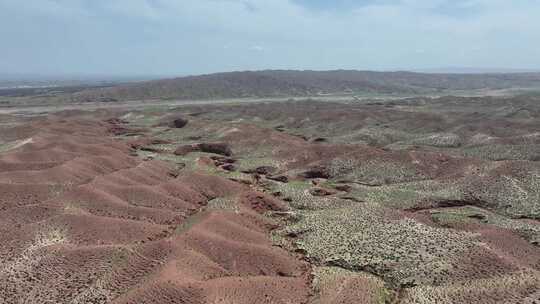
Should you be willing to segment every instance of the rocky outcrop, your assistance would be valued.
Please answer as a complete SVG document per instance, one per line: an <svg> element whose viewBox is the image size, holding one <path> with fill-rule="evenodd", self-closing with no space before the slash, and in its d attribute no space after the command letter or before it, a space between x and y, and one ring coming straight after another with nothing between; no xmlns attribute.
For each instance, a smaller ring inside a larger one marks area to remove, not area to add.
<svg viewBox="0 0 540 304"><path fill-rule="evenodd" d="M232 151L230 147L227 143L198 143L196 144L179 146L173 154L182 156L192 152L201 152L212 153L227 156L232 156Z"/></svg>

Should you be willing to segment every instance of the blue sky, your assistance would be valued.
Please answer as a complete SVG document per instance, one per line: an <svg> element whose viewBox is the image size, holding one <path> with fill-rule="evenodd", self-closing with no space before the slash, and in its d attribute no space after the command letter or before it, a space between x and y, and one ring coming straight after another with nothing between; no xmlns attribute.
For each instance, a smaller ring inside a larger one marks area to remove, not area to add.
<svg viewBox="0 0 540 304"><path fill-rule="evenodd" d="M0 73L57 75L70 74L127 75L182 75L234 70L277 69L369 69L374 70L425 69L445 67L540 69L540 0L240 0L0 0Z"/></svg>

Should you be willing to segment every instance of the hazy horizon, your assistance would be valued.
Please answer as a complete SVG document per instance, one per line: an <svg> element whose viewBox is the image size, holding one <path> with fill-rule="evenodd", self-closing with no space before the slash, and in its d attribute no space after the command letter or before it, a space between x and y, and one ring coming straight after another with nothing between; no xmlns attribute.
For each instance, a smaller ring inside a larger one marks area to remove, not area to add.
<svg viewBox="0 0 540 304"><path fill-rule="evenodd" d="M253 0L93 0L30 0L26 1L0 0L0 32L3 38L0 54L0 72L5 75L39 75L49 77L70 76L156 78L203 74L216 72L271 69L332 70L336 69L390 71L402 70L417 71L455 70L540 71L540 20L536 17L540 9L540 0L503 1L499 0L335 0L277 0L273 1Z"/></svg>
<svg viewBox="0 0 540 304"><path fill-rule="evenodd" d="M153 75L129 74L120 75L108 74L37 74L0 73L0 81L7 82L55 82L53 81L63 82L78 81L83 83L90 82L118 82L141 81L164 79L177 78L192 76L196 76L219 73L244 72L255 72L264 70L232 70L230 71L219 71L207 73L195 74L175 74ZM540 69L519 69L497 68L450 67L444 67L442 68L435 68L410 70L404 69L380 70L357 70L355 71L374 72L406 72L430 74L507 74L534 73L540 73ZM338 71L336 70L325 70L312 69L303 71ZM350 69L338 69L341 70L352 70ZM294 70L292 69L283 69L286 70Z"/></svg>

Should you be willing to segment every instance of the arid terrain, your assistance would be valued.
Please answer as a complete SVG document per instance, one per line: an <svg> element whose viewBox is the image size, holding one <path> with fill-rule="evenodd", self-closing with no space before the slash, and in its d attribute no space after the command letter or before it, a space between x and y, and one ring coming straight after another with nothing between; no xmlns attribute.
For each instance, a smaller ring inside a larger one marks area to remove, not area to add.
<svg viewBox="0 0 540 304"><path fill-rule="evenodd" d="M538 83L537 74L525 74L514 79L491 76L438 76L430 80L421 75L379 74L384 80L355 74L346 79L322 73L306 82L306 74L276 71L234 75L233 89L229 91L232 81L223 74L181 80L181 91L171 80L119 87L76 90L52 96L17 94L3 97L0 118L0 304L31 303L272 303L280 304L411 303L540 303L540 97L537 93L478 96L479 92L531 88ZM458 90L460 96L443 96L440 91ZM360 87L371 95L358 98ZM182 100L217 99L202 102ZM443 90L435 84L446 84Z"/></svg>

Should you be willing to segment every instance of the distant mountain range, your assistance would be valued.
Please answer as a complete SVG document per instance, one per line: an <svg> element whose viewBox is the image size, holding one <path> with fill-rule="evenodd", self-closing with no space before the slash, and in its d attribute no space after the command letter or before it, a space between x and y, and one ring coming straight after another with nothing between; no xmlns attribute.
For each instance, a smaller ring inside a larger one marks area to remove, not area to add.
<svg viewBox="0 0 540 304"><path fill-rule="evenodd" d="M444 68L440 68L422 69L414 70L415 72L422 73L454 74L485 74L518 73L540 73L540 69L521 69L513 68L515 69L509 68L485 68L463 67L446 67Z"/></svg>
<svg viewBox="0 0 540 304"><path fill-rule="evenodd" d="M260 97L314 96L328 94L391 93L402 93L409 94L419 93L442 92L452 90L468 90L518 88L535 88L540 87L540 73L499 73L477 74L449 74L402 72L381 72L346 70L321 71L266 70L264 71L251 71L222 73L122 84L107 87L86 89L70 94L69 98L74 101L125 100L148 99L204 99Z"/></svg>

